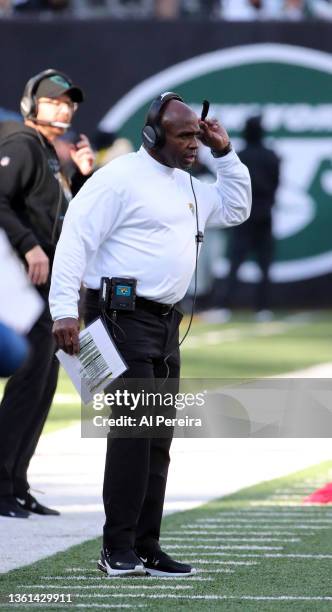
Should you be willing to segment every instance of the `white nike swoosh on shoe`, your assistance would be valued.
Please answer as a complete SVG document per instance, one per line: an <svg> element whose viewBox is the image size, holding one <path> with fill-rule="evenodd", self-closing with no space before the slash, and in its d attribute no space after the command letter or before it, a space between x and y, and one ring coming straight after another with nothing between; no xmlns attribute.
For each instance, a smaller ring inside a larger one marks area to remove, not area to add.
<svg viewBox="0 0 332 612"><path fill-rule="evenodd" d="M18 498L17 496L16 500L17 498L17 503L18 501L21 505L25 505L26 504L26 500L24 499Z"/></svg>
<svg viewBox="0 0 332 612"><path fill-rule="evenodd" d="M140 557L140 558L143 563L147 563L147 558Z"/></svg>

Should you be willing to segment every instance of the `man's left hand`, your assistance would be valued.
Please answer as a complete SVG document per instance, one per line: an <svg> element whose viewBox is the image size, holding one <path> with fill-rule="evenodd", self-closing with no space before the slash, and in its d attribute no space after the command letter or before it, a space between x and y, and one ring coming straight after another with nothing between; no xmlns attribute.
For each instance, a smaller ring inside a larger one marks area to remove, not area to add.
<svg viewBox="0 0 332 612"><path fill-rule="evenodd" d="M230 141L230 139L224 127L215 119L208 119L199 122L199 126L201 131L200 138L201 142L205 145L212 149L220 151L226 147Z"/></svg>
<svg viewBox="0 0 332 612"><path fill-rule="evenodd" d="M76 164L82 175L86 176L92 173L94 167L95 159L95 155L91 147L90 143L88 139L84 134L80 134L80 140L76 144L71 147L70 151L71 157L75 164Z"/></svg>

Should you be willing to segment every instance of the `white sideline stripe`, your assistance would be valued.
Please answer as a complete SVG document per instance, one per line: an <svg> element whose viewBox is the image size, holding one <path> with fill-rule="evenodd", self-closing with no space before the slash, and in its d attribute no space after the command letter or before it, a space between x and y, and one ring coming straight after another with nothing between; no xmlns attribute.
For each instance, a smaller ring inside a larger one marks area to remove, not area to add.
<svg viewBox="0 0 332 612"><path fill-rule="evenodd" d="M119 608L143 608L148 607L144 604L136 604L133 606L130 604L101 604L97 603L91 604L83 603L85 604L70 604L70 607L83 608L108 608L106 609L114 608L118 609Z"/></svg>
<svg viewBox="0 0 332 612"><path fill-rule="evenodd" d="M299 509L297 508L292 511L284 511L282 510L278 512L272 511L255 511L251 510L243 511L238 511L230 512L228 511L216 513L217 516L222 517L234 516L251 517L253 518L257 516L268 516L287 517L291 516L297 518L299 514L303 516L306 515L311 518L315 516L323 517L332 518L332 512L328 510L325 512L320 509L316 512L313 508L308 509L307 508ZM197 519L197 522L204 520L208 521L213 519Z"/></svg>
<svg viewBox="0 0 332 612"><path fill-rule="evenodd" d="M161 595L155 594L134 594L128 593L125 597L132 598L163 599L179 599L202 600L243 600L266 601L283 601L281 600L290 601L332 601L332 596L290 596L286 595L274 596L255 596L217 595L195 595L165 594ZM109 595L96 593L87 595L78 594L78 597L94 598L92 597L105 598ZM125 594L112 594L112 597L123 597Z"/></svg>
<svg viewBox="0 0 332 612"><path fill-rule="evenodd" d="M216 518L209 519L198 519L197 522L198 524L221 523L234 523L233 519L231 518L220 519ZM330 524L332 520L328 518L324 519L323 518L318 520L309 518L308 520L301 515L301 520L302 524L310 524L312 523L318 525L327 523ZM241 524L244 523L254 523L256 524L261 522L261 520L266 522L266 518L261 518L236 518L235 523ZM286 523L290 524L294 521L298 521L298 517L288 518L284 519L279 516L277 519L270 519L271 524L280 523Z"/></svg>
<svg viewBox="0 0 332 612"><path fill-rule="evenodd" d="M178 549L182 550L187 549L191 550L193 549L216 550L224 549L227 550L282 550L283 548L282 546L278 546L272 547L268 546L244 545L219 545L221 546L203 545L168 545L168 549Z"/></svg>
<svg viewBox="0 0 332 612"><path fill-rule="evenodd" d="M199 538L183 537L176 536L172 537L162 538L162 542L174 541L189 542L200 542L198 541L207 542L258 542L256 543L265 542L301 542L301 538L271 538L265 537L243 538L239 537L239 538L218 537L212 538Z"/></svg>
<svg viewBox="0 0 332 612"><path fill-rule="evenodd" d="M224 568L222 569L201 569L198 571L210 574L217 573L235 573L235 570L233 569Z"/></svg>
<svg viewBox="0 0 332 612"><path fill-rule="evenodd" d="M71 603L69 608L105 608L110 609L129 608L131 609L136 608L143 608L148 607L144 604L137 604L133 605L129 604L96 604L98 603L92 604L77 604ZM31 602L27 602L23 604L26 607L36 607L40 604ZM10 603L10 608L16 607L20 607L22 610L22 603ZM53 607L59 604L51 603L43 603L43 607L47 608L48 607ZM2 608L6 607L8 611L8 604L6 603L4 604L0 603L0 607Z"/></svg>
<svg viewBox="0 0 332 612"><path fill-rule="evenodd" d="M191 530L185 532L181 531L177 532L177 531L171 532L175 535L183 535L184 532L187 535L207 535L220 536L227 535L225 536L233 535L237 535L244 530L230 531L217 530L213 531L205 530L201 530ZM245 532L247 536L275 536L279 535L290 536L294 536L299 535L293 532L285 530L280 530L278 531L247 531ZM310 533L309 535L315 535Z"/></svg>
<svg viewBox="0 0 332 612"><path fill-rule="evenodd" d="M231 560L229 561L215 560L197 559L193 559L192 562L196 564L205 564L236 565L244 565L246 566L257 565L260 563L257 561L237 561ZM200 571L207 571L209 570L200 569ZM215 570L210 570L213 571Z"/></svg>
<svg viewBox="0 0 332 612"><path fill-rule="evenodd" d="M263 554L255 553L230 553L222 552L208 553L204 553L205 556L227 556L231 554L236 557L253 558L291 558L314 559L332 559L332 554L328 554L292 553L261 553ZM186 553L186 557L190 557L195 556L196 553ZM216 561L206 561L206 563L216 563ZM197 561L193 558L190 562L194 563Z"/></svg>
<svg viewBox="0 0 332 612"><path fill-rule="evenodd" d="M66 570L64 571L69 572L90 572L91 570L91 568L85 567L68 567L64 569ZM97 573L97 570L96 571Z"/></svg>
<svg viewBox="0 0 332 612"><path fill-rule="evenodd" d="M109 577L105 575L99 579L98 577L74 576L64 576L48 577L42 576L41 578L45 580L81 580L85 581L87 580L108 582L112 581L117 580L124 582L123 576L115 577ZM99 584L86 586L84 585L79 585L63 586L48 584L41 584L39 585L19 585L21 589L21 587L27 588L28 586L31 588L38 586L38 588L73 588L77 589L82 588L93 588L94 586L97 588L108 588L108 585L104 584L104 585ZM153 580L159 581L160 579L169 580L178 580L182 581L184 577L170 577L172 576L162 577L132 576L131 578L137 582L138 580L146 582L148 580L149 582ZM210 581L210 579L205 577L196 576L192 575L194 576L190 576L190 582L195 581Z"/></svg>
<svg viewBox="0 0 332 612"><path fill-rule="evenodd" d="M290 524L289 522L289 526L293 529L329 529L330 527L326 525L318 525ZM206 529L210 528L215 529L221 526L221 523L201 523L201 526ZM273 529L273 527L281 527L284 525L281 523L273 525L269 523L264 523L259 525L260 527L268 529ZM253 523L242 523L238 526L240 530L247 527L252 529ZM232 523L229 528L233 528L237 526L237 523ZM222 525L223 529L227 529L227 525ZM195 527L200 527L200 525L196 525Z"/></svg>
<svg viewBox="0 0 332 612"><path fill-rule="evenodd" d="M310 493L310 490L307 485L300 485L296 486L291 487L293 488L288 488L276 489L274 492L275 495L281 494L282 495L301 495L306 493Z"/></svg>
<svg viewBox="0 0 332 612"><path fill-rule="evenodd" d="M111 590L116 589L117 591L122 588L126 589L137 590L135 589L145 590L149 591L157 588L161 590L165 590L169 589L176 590L189 590L195 587L192 585L166 585L157 585L144 585L128 585L127 578L121 577L122 583L122 587L120 584L112 585L99 585L93 584L88 586L84 585L60 586L55 587L54 585L21 585L17 588L46 588L53 589L55 588L79 590L90 590L96 588L106 590ZM211 581L211 578L207 578L206 581ZM110 581L114 581L114 578L111 578ZM146 580L150 580L147 577ZM133 579L136 577L132 577Z"/></svg>
<svg viewBox="0 0 332 612"><path fill-rule="evenodd" d="M227 565L231 564L238 565L253 565L259 563L257 562L243 562L229 561L231 562L225 561L220 561L220 563ZM200 569L200 574L201 572L214 573L229 573L234 571L229 569L215 570L214 569L208 570L204 569ZM89 571L89 569L87 568L66 568L66 571L70 572L73 571ZM207 563L206 561L203 563Z"/></svg>
<svg viewBox="0 0 332 612"><path fill-rule="evenodd" d="M267 508L271 507L272 509L278 508L282 509L283 508L287 508L288 510L292 509L296 509L300 510L304 508L302 501L301 503L293 501L288 502L284 500L277 501L279 500L266 499L264 502L259 502L258 506L261 507L265 506ZM248 504L249 506L256 507L258 502L254 501L249 501ZM304 507L311 507L309 508L318 507L315 505L306 503Z"/></svg>

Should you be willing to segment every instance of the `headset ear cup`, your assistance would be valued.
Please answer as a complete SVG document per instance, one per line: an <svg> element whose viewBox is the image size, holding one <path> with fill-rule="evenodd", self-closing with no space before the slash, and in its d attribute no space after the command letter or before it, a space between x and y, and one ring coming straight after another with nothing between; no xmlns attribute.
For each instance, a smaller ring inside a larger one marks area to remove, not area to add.
<svg viewBox="0 0 332 612"><path fill-rule="evenodd" d="M21 113L25 119L26 118L31 114L31 99L27 96L23 96L21 100L20 107Z"/></svg>
<svg viewBox="0 0 332 612"><path fill-rule="evenodd" d="M183 102L183 99L177 94L173 92L166 92L153 100L147 114L145 125L142 131L142 139L145 146L147 149L160 148L164 145L166 136L163 128L160 124L160 116L164 106L169 101L173 99Z"/></svg>
<svg viewBox="0 0 332 612"><path fill-rule="evenodd" d="M157 135L155 130L152 126L148 125L145 125L142 131L142 139L145 146L149 149L155 148L157 143Z"/></svg>

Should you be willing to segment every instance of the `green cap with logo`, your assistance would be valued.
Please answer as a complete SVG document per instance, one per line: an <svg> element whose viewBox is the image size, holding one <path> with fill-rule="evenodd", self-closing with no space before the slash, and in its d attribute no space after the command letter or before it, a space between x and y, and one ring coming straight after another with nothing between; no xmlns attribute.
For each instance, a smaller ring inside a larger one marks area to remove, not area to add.
<svg viewBox="0 0 332 612"><path fill-rule="evenodd" d="M46 97L49 98L56 98L61 96L65 94L70 97L73 102L80 103L84 101L84 95L82 90L78 87L73 85L70 81L65 79L65 77L59 74L44 78L40 82L38 86L35 94L36 98Z"/></svg>

